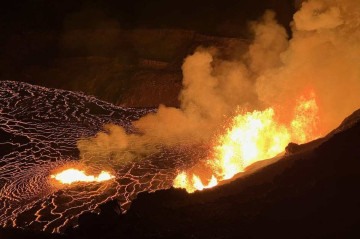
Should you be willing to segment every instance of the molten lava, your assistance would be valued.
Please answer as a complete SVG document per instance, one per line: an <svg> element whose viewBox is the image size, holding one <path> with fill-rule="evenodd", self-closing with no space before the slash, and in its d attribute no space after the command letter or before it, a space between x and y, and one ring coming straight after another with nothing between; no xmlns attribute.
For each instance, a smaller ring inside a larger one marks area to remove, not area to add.
<svg viewBox="0 0 360 239"><path fill-rule="evenodd" d="M190 193L195 191L213 187L217 185L219 181L232 178L236 174L245 171L246 167L258 161L271 158L277 155L283 151L289 142L304 143L317 137L318 109L314 93L310 93L307 97L303 96L297 100L293 111L293 116L289 123L280 123L275 111L273 108L268 108L262 111L257 111L241 113L234 117L230 126L223 135L219 136L216 144L213 148L212 156L206 161L205 166L211 169L212 174L210 180L208 179L206 185L202 181L207 179L200 172L192 171L179 173L174 181L173 186L177 188L184 188Z"/></svg>
<svg viewBox="0 0 360 239"><path fill-rule="evenodd" d="M51 175L50 177L58 181L63 184L71 184L77 182L101 182L109 180L115 177L108 172L104 171L100 171L102 172L97 176L90 175L86 175L83 171L77 169L71 168L63 171L57 174Z"/></svg>

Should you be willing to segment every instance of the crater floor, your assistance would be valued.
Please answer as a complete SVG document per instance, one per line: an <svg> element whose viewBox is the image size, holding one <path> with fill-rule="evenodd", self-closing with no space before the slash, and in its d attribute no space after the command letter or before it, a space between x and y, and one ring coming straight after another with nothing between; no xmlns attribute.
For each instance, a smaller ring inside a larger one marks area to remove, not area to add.
<svg viewBox="0 0 360 239"><path fill-rule="evenodd" d="M6 81L0 81L0 216L0 225L6 227L16 227L53 232L63 232L67 225L76 224L77 216L84 212L94 210L102 203L115 198L120 202L123 209L127 210L131 201L140 192L169 188L179 169L186 167L196 158L200 157L201 151L192 149L194 147L165 148L154 154L145 156L142 160L126 164L115 172L116 179L105 183L80 184L59 189L51 185L49 177L51 171L65 163L79 160L79 152L75 143L81 138L93 136L107 123L113 123L123 126L126 130L131 131L131 122L145 114L154 111L154 109L130 108L119 107L78 92L73 92L36 86L25 83Z"/></svg>

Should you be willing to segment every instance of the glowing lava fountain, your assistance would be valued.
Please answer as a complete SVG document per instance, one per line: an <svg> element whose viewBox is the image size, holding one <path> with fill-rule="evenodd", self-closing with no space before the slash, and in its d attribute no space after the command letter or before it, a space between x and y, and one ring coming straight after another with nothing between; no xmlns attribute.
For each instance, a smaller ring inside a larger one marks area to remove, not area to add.
<svg viewBox="0 0 360 239"><path fill-rule="evenodd" d="M63 184L71 184L77 182L100 182L107 181L114 178L116 177L112 175L109 172L103 171L97 176L90 175L86 175L84 171L82 171L77 169L71 168L63 171L57 174L54 174L50 176L52 178L58 181Z"/></svg>
<svg viewBox="0 0 360 239"><path fill-rule="evenodd" d="M220 135L214 146L210 157L205 162L201 162L202 166L186 171L180 172L175 179L173 185L176 188L184 188L190 193L195 191L213 187L220 181L232 178L235 174L246 171L246 167L258 161L268 159L277 155L283 151L289 142L304 143L318 137L318 124L319 120L318 113L318 106L315 99L315 94L311 92L307 97L303 96L299 98L296 102L292 112L285 112L285 115L294 116L286 123L281 123L278 116L273 108L268 108L262 111L244 112L236 115L227 129L224 134ZM205 171L211 172L210 177L208 172L204 174ZM203 181L207 182L205 185Z"/></svg>

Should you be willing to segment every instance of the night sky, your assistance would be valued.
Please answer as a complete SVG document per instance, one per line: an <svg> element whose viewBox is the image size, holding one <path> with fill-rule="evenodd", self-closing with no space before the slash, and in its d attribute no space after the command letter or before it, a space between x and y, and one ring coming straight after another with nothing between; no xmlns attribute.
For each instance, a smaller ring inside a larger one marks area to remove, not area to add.
<svg viewBox="0 0 360 239"><path fill-rule="evenodd" d="M278 19L282 24L286 25L290 22L294 8L293 1L288 0L284 1L270 0L249 0L239 1L235 0L217 1L206 1L202 0L194 1L187 0L183 1L168 1L164 0L152 1L141 0L125 1L114 0L106 1L87 0L75 1L70 0L58 1L36 0L24 0L20 1L8 1L2 4L0 12L2 32L15 32L29 30L61 30L65 26L71 25L71 27L79 28L100 26L103 19L111 19L117 22L117 26L125 29L138 28L177 28L195 30L204 33L229 36L237 36L244 33L243 28L248 20L254 20L260 17L265 9L274 9L277 13Z"/></svg>
<svg viewBox="0 0 360 239"><path fill-rule="evenodd" d="M37 0L21 0L3 2L0 11L0 80L24 81L32 84L83 92L117 104L126 102L124 94L132 89L137 89L143 82L142 78L137 79L135 75L143 70L140 65L141 59L145 59L165 62L171 66L159 73L142 77L148 79L156 78L162 82L177 81L169 85L180 84L181 80L180 69L183 59L199 46L224 45L227 37L250 40L253 36L249 28L249 22L258 20L268 8L276 12L278 21L287 29L289 35L291 35L289 26L295 9L293 0L280 1L276 0L231 0L217 1L213 0L181 1L111 0L107 1L93 0L82 0L78 1L68 0L59 1ZM216 38L215 42L198 42L192 40L191 34L198 34ZM170 105L177 105L172 99L175 92L165 100L164 93L158 93L162 98L150 103L157 105L160 101ZM163 30L175 30L163 36L161 32ZM121 63L123 67L114 67L112 62ZM170 91L178 91L179 87L172 87ZM152 31L139 33L144 29L149 29ZM107 35L98 31L107 31ZM133 36L131 32L138 32ZM82 37L87 33L89 37ZM174 71L178 72L173 76Z"/></svg>

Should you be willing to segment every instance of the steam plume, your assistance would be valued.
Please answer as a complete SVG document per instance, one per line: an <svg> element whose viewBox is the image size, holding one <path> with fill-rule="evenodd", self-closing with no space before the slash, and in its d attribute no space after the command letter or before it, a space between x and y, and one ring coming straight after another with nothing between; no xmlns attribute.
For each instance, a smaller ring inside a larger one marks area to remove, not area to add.
<svg viewBox="0 0 360 239"><path fill-rule="evenodd" d="M245 54L232 61L221 59L216 49L199 48L194 54L186 58L183 65L183 88L180 94L181 108L174 108L160 105L157 112L145 116L132 124L141 134L128 134L121 127L113 125L105 126L105 132L101 132L93 138L81 140L77 144L83 155L96 155L100 158L115 158L118 163L137 158L142 155L157 150L158 145L196 144L209 142L225 120L231 118L238 108L249 110L260 109L270 106L277 107L283 114L286 122L287 111L301 93L310 89L316 93L320 111L321 133L326 133L335 127L348 115L360 106L360 2L356 0L311 0L303 3L301 8L294 16L292 27L292 39L288 39L285 29L276 22L274 13L267 11L261 20L250 24L255 38Z"/></svg>

